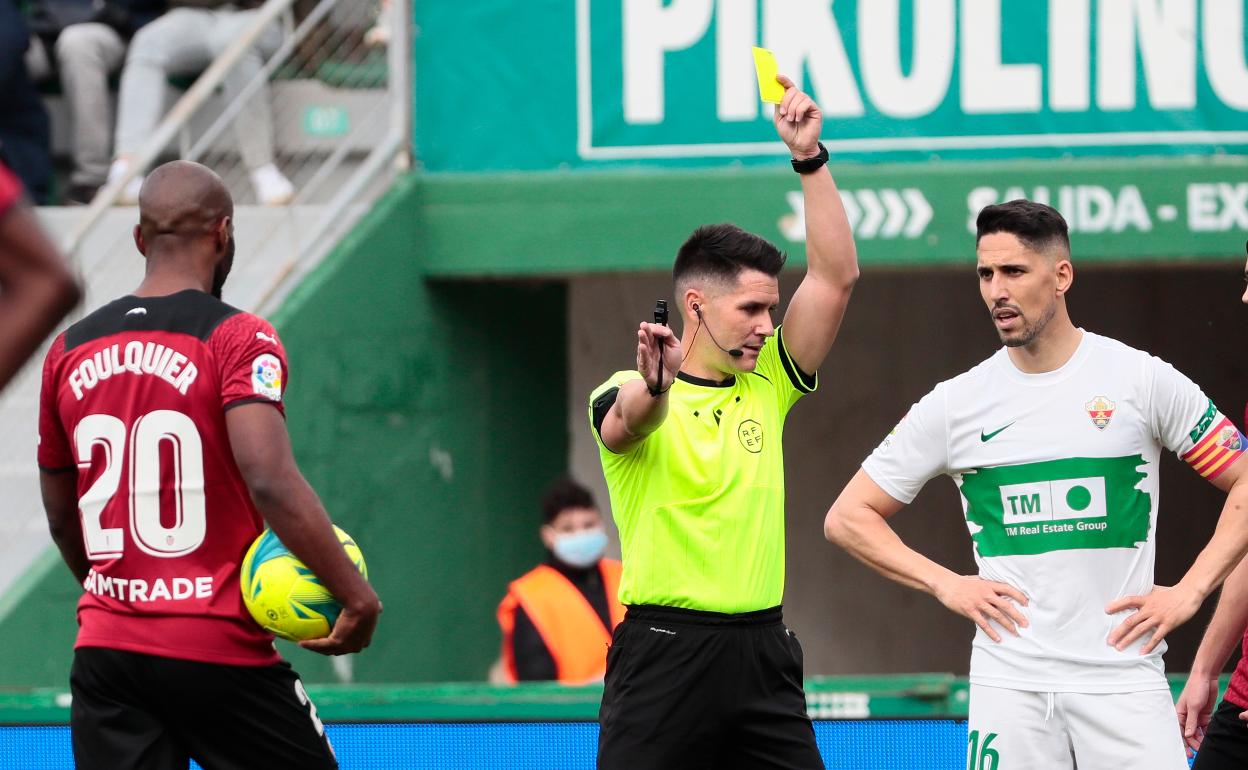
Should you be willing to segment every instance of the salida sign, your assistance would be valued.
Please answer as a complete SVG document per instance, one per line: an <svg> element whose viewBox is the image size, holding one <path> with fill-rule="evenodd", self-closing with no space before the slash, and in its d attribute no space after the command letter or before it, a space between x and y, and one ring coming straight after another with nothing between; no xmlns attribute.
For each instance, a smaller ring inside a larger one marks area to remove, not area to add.
<svg viewBox="0 0 1248 770"><path fill-rule="evenodd" d="M1245 60L1245 0L906 0L577 0L578 152L583 159L680 158L774 154L780 150L756 92L750 48L755 44L774 49L782 72L799 73L826 112L825 143L838 154L989 157L1158 152L1206 153L1248 144L1248 64Z"/></svg>

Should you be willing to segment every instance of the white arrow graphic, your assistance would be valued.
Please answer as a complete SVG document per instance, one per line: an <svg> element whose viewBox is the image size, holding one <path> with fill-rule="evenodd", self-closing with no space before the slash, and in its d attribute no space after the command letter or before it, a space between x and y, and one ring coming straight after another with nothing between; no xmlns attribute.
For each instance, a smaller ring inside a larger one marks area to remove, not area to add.
<svg viewBox="0 0 1248 770"><path fill-rule="evenodd" d="M887 210L887 218L881 228L880 236L884 238L894 238L900 233L909 212L905 202L897 191L892 189L882 189L879 195Z"/></svg>
<svg viewBox="0 0 1248 770"><path fill-rule="evenodd" d="M911 218L903 233L906 238L915 239L924 232L927 225L931 220L933 212L927 200L920 190L913 188L902 189L902 194L911 211Z"/></svg>
<svg viewBox="0 0 1248 770"><path fill-rule="evenodd" d="M864 215L857 233L864 238L874 238L877 234L885 216L885 211L875 191L867 189L857 191L856 196L864 211Z"/></svg>
<svg viewBox="0 0 1248 770"><path fill-rule="evenodd" d="M840 190L839 193L844 207L851 232L855 231L861 216L861 210L854 198L854 193L850 191Z"/></svg>
<svg viewBox="0 0 1248 770"><path fill-rule="evenodd" d="M795 242L805 241L805 201L802 193L797 191L786 192L786 199L793 213L781 217L778 224L779 228L786 239Z"/></svg>

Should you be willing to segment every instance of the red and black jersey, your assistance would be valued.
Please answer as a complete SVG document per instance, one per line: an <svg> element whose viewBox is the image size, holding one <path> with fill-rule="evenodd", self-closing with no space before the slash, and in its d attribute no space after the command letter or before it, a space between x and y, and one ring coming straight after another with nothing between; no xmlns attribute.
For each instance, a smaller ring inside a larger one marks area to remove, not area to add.
<svg viewBox="0 0 1248 770"><path fill-rule="evenodd" d="M285 353L272 326L258 317L238 310L201 291L189 290L162 297L124 297L100 308L58 336L45 360L40 405L39 467L48 473L76 470L84 546L92 565L78 608L79 632L76 647L104 647L190 660L236 665L267 665L279 660L270 635L252 621L242 603L238 572L245 552L264 526L232 455L225 422L225 410L248 402L268 402L281 411L286 378Z"/></svg>
<svg viewBox="0 0 1248 770"><path fill-rule="evenodd" d="M22 193L20 181L11 172L6 166L0 163L0 217L3 217L20 198Z"/></svg>

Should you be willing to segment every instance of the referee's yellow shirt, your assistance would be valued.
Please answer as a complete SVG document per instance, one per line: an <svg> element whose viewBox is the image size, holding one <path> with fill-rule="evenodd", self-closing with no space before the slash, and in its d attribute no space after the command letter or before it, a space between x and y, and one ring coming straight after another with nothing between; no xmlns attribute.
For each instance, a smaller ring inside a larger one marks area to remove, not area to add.
<svg viewBox="0 0 1248 770"><path fill-rule="evenodd" d="M610 407L621 384L641 376L635 371L618 371L590 395L589 418L598 446L622 547L623 567L619 600L626 605L651 604L737 614L780 605L784 586L784 499L782 437L785 415L801 396L816 389L818 378L800 372L785 350L781 328L775 336L762 348L755 371L717 383L680 374L672 384L668 416L660 428L627 453L615 454L603 445L594 421Z"/></svg>

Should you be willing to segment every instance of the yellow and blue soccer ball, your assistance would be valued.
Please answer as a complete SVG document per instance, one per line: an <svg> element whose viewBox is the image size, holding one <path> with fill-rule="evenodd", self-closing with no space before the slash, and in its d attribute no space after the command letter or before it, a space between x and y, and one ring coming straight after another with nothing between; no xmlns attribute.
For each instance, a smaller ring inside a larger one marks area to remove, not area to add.
<svg viewBox="0 0 1248 770"><path fill-rule="evenodd" d="M288 550L270 529L266 529L249 548L242 563L240 581L245 606L258 624L273 635L287 640L298 641L321 638L328 636L342 608L313 572ZM367 568L360 548L347 533L335 526L334 530L347 555L366 578Z"/></svg>

